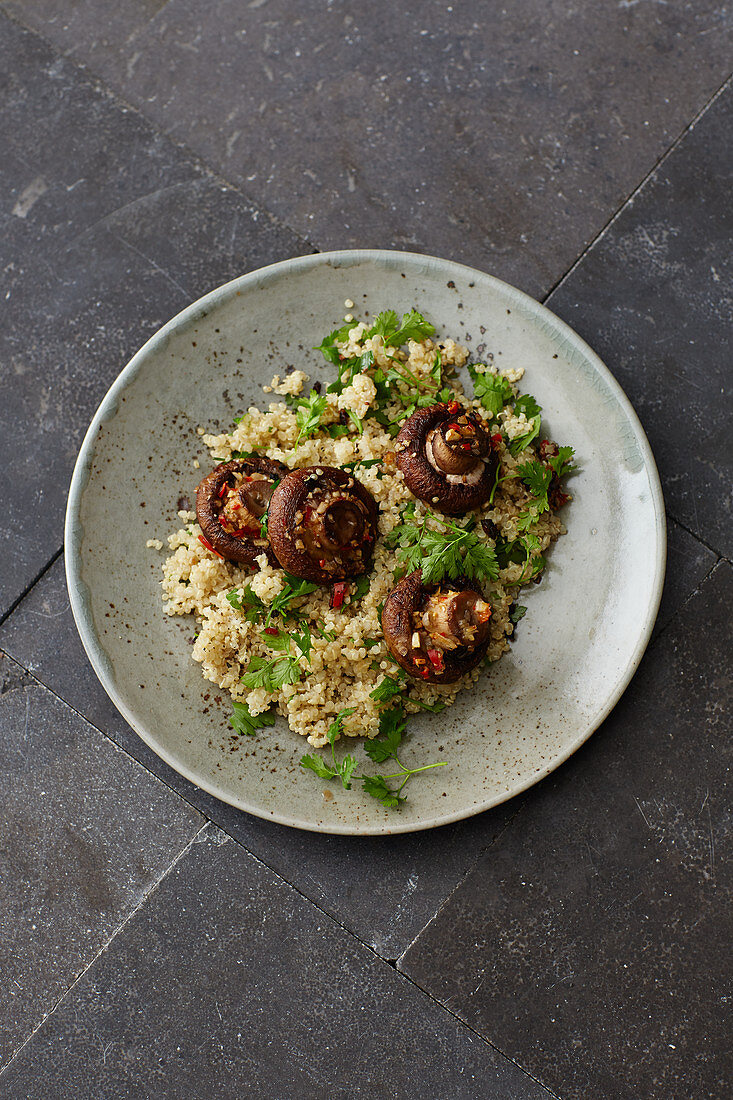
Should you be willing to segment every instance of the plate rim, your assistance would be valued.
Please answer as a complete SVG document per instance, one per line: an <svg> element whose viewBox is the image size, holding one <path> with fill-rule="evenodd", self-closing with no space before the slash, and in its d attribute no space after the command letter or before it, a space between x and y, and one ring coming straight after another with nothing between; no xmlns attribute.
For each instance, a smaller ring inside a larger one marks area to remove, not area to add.
<svg viewBox="0 0 733 1100"><path fill-rule="evenodd" d="M312 254L275 262L229 280L186 306L149 337L118 374L101 401L84 436L71 478L64 523L65 574L73 617L85 651L95 673L114 706L146 745L178 774L198 788L241 811L278 824L327 835L390 836L436 828L473 817L511 799L539 783L572 756L604 722L626 690L648 646L659 609L666 570L666 514L661 484L652 449L636 412L620 384L595 351L561 318L522 290L489 273L461 263L428 254L386 249L347 249ZM132 384L151 353L173 333L210 312L211 308L251 287L261 286L264 280L322 265L349 267L377 260L414 265L416 261L490 281L519 303L531 316L548 320L574 350L591 362L626 415L638 443L650 485L656 540L653 580L644 625L621 676L601 711L593 716L584 732L539 770L501 792L476 804L423 821L367 826L347 823L319 824L294 815L267 810L220 788L183 764L159 742L119 696L106 654L96 634L81 572L81 502L90 477L95 443L101 426L116 415L120 395Z"/></svg>

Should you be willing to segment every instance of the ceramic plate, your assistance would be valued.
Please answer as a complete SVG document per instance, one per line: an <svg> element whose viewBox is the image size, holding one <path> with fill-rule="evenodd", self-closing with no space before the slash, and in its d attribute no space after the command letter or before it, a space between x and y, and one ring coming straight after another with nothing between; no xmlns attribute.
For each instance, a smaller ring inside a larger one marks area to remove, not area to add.
<svg viewBox="0 0 733 1100"><path fill-rule="evenodd" d="M263 818L310 830L367 835L414 831L465 818L506 800L540 780L578 748L612 709L627 685L649 640L661 593L665 558L664 506L650 445L626 397L600 360L577 335L543 306L493 277L448 261L389 251L347 251L292 259L244 276L208 294L169 322L134 356L105 397L84 440L72 480L66 522L66 568L73 612L89 658L112 701L145 742L179 773L223 801ZM476 358L491 351L499 368L526 367L521 389L537 396L547 436L574 445L583 472L572 480L573 504L562 513L569 531L552 549L542 584L526 592L528 610L509 653L443 714L411 717L407 761L447 760L449 765L412 780L407 803L398 811L386 810L362 791L329 788L297 765L308 744L281 721L232 752L227 747L229 703L202 675L190 655L195 622L164 615L160 587L162 554L146 548L145 541L178 529L177 502L213 466L195 430L200 425L222 432L252 403L265 406L261 386L290 364L305 369L313 379L330 380L330 369L313 348L343 319L345 299L356 302L355 315L418 307L443 334L467 345Z"/></svg>

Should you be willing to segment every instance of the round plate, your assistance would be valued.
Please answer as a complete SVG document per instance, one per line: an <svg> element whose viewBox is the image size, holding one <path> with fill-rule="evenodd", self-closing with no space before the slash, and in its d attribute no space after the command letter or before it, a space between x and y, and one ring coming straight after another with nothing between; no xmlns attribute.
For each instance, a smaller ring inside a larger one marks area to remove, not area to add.
<svg viewBox="0 0 733 1100"><path fill-rule="evenodd" d="M626 396L600 360L569 327L525 294L488 275L438 258L388 251L345 251L293 259L244 276L208 294L169 322L136 354L106 395L86 435L73 475L66 519L66 568L72 608L87 654L112 701L145 742L179 773L222 800L263 818L314 831L368 835L414 831L465 818L506 800L540 780L578 748L615 705L639 663L656 617L664 576L665 524L661 488L649 444ZM333 372L314 348L342 320L346 298L355 301L354 315L418 307L443 334L467 345L475 358L493 352L498 368L526 367L521 389L534 395L543 408L544 435L575 447L581 471L571 482L574 501L562 514L569 530L551 550L542 584L525 592L528 610L509 652L445 713L411 718L404 762L448 761L448 766L415 777L400 811L386 810L361 790L328 786L297 765L308 744L281 721L231 750L228 741L229 699L203 678L190 653L195 621L164 614L160 585L162 555L144 546L178 528L177 503L213 465L195 430L199 425L223 432L249 404L266 405L261 386L292 364L327 382Z"/></svg>

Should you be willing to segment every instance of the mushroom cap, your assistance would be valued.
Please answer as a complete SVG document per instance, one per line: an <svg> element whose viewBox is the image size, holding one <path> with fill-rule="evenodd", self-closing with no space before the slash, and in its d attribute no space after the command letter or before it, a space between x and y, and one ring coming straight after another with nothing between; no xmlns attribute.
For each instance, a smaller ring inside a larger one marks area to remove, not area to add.
<svg viewBox="0 0 733 1100"><path fill-rule="evenodd" d="M229 560L256 567L259 554L266 553L271 564L278 564L266 540L232 535L223 528L219 517L224 503L219 495L228 478L238 473L248 476L257 473L265 475L271 482L276 482L288 474L288 468L278 461L254 454L251 458L236 460L221 464L202 480L196 491L196 512L198 521L205 536L214 550Z"/></svg>
<svg viewBox="0 0 733 1100"><path fill-rule="evenodd" d="M464 647L442 651L444 666L440 672L428 662L422 666L416 665L413 654L421 654L421 649L413 650L412 637L415 630L414 613L422 610L431 594L438 590L475 593L483 598L480 588L472 581L465 578L444 581L439 584L426 586L422 581L422 571L418 569L401 580L390 592L385 603L382 615L382 627L386 643L396 662L411 676L424 682L447 684L455 682L478 665L486 654L490 638L488 630L484 639L471 650Z"/></svg>
<svg viewBox="0 0 733 1100"><path fill-rule="evenodd" d="M447 515L462 515L488 501L494 486L499 460L497 455L492 449L483 460L483 468L478 476L467 481L461 480L465 475L447 475L438 471L429 461L426 451L427 440L430 433L470 411L463 408L455 402L418 409L403 425L396 439L397 465L403 473L406 485L414 495Z"/></svg>
<svg viewBox="0 0 733 1100"><path fill-rule="evenodd" d="M365 573L370 563L377 534L378 507L370 492L350 473L335 467L320 465L291 471L278 485L273 493L268 514L268 534L271 546L281 566L295 576L323 586ZM316 511L324 503L328 506L321 514Z"/></svg>

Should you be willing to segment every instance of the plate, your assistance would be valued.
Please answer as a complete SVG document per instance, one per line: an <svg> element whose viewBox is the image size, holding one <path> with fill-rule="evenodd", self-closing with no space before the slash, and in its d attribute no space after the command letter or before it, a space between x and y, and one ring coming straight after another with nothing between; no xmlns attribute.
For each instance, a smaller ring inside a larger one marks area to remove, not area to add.
<svg viewBox="0 0 733 1100"><path fill-rule="evenodd" d="M73 474L66 519L66 564L71 603L81 638L96 673L117 708L145 742L176 771L218 798L259 817L314 831L366 835L411 832L466 818L512 797L540 780L570 756L602 722L629 683L649 640L661 596L665 557L665 520L661 488L649 444L628 399L602 362L568 326L524 293L488 275L442 259L391 251L343 251L292 259L243 276L206 295L169 322L135 355L106 395L87 433ZM163 613L160 584L162 556L144 545L180 527L176 509L182 493L193 499L196 484L212 464L195 429L200 426L223 432L249 404L265 405L261 387L290 363L327 382L331 370L315 349L325 333L342 321L346 299L355 301L354 315L416 307L437 325L438 334L453 337L479 358L491 351L499 368L526 367L521 389L539 399L547 436L575 447L582 472L572 480L573 504L562 513L569 531L551 550L542 585L527 591L527 612L509 652L444 714L411 717L404 762L446 759L448 766L425 773L410 784L408 802L398 811L386 810L362 791L327 787L297 765L308 744L282 721L234 750L228 744L228 699L202 677L190 654L195 623Z"/></svg>

